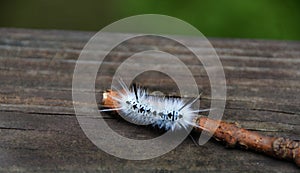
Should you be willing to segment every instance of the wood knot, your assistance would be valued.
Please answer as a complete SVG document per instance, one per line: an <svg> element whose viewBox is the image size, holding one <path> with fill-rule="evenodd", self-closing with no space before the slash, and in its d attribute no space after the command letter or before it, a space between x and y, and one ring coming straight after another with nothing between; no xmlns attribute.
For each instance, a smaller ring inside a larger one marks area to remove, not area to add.
<svg viewBox="0 0 300 173"><path fill-rule="evenodd" d="M300 143L299 141L282 138L277 138L273 143L273 150L277 156L281 158L290 160L294 160L295 163L299 166L300 166Z"/></svg>

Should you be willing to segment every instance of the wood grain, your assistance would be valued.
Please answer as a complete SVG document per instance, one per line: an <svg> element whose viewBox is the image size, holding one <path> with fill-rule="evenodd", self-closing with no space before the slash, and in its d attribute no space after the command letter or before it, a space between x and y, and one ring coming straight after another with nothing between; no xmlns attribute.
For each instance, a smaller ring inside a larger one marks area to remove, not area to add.
<svg viewBox="0 0 300 173"><path fill-rule="evenodd" d="M85 136L78 123L73 109L72 92L72 78L75 65L81 50L94 33L88 32L0 28L0 160L0 172L121 172L180 172L184 171L217 172L296 172L300 170L292 163L278 160L248 151L228 149L213 139L203 146L196 146L189 137L174 150L160 157L151 160L137 161L124 160L112 156L100 150ZM227 86L227 97L225 113L222 120L237 122L244 128L254 130L267 135L287 137L300 140L300 42L240 39L209 39L219 55L225 71ZM196 81L203 94L201 101L201 107L207 108L210 103L210 83L203 67L195 62L191 54L176 44L167 44L162 40L149 37L140 39L131 40L120 46L104 61L106 70L100 71L96 81L96 96L100 102L101 92L109 86L114 69L130 54L158 46L165 51L171 52L183 60L195 75ZM158 135L152 128L136 126L107 113L104 118L113 129L124 136L137 139L148 139ZM178 93L171 80L153 73L149 78L143 78L138 81L152 90L157 90L174 95ZM191 46L197 47L193 38L177 37ZM108 42L119 34L107 33L104 42ZM99 49L108 50L106 44L101 44ZM191 134L196 138L197 134Z"/></svg>

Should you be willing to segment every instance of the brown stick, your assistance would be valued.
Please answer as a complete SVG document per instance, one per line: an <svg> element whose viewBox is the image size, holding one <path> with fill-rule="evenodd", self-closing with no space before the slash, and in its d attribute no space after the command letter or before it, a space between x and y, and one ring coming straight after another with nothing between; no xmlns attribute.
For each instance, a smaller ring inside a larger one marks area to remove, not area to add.
<svg viewBox="0 0 300 173"><path fill-rule="evenodd" d="M285 138L279 137L278 138L274 137L265 136L258 133L241 128L235 123L231 123L210 119L204 116L200 116L195 122L200 126L194 128L198 131L202 131L204 128L207 132L211 133L216 140L225 142L227 146L231 147L235 147L240 146L244 148L267 154L268 155L276 158L288 160L293 161L300 167L300 142L293 140ZM117 96L117 92L109 90L103 94L103 105L110 108L114 108L118 107L117 103L110 97L113 96ZM215 131L215 127L219 127L216 129Z"/></svg>
<svg viewBox="0 0 300 173"><path fill-rule="evenodd" d="M231 147L235 147L240 146L244 148L267 154L268 155L276 158L288 160L293 161L300 167L300 142L293 140L285 138L279 137L278 138L274 137L265 136L258 133L241 128L235 123L230 123L222 121L213 120L202 116L195 121L201 127L205 127L205 130L213 134L213 136L216 140L225 142L227 146ZM194 128L198 131L202 131L202 128ZM217 127L216 131L212 131L215 129L209 127Z"/></svg>

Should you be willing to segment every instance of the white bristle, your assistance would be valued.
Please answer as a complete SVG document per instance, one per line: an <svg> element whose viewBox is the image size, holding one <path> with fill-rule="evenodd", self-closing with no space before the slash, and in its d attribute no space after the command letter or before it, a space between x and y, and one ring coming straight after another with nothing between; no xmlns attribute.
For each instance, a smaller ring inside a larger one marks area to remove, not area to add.
<svg viewBox="0 0 300 173"><path fill-rule="evenodd" d="M147 94L145 90L138 88L134 87L130 90L122 83L123 90L118 92L117 96L110 96L116 102L119 107L114 109L124 116L129 120L137 124L151 124L158 127L162 129L169 130L169 129L174 130L184 128L186 129L189 126L198 126L192 121L198 116L196 112L203 112L200 110L195 111L191 107L192 105L199 97L190 102L186 103L181 99L177 98L164 98L155 96L151 96ZM108 98L109 95L106 94L102 96ZM100 110L103 111L108 111L113 109L108 109L106 110ZM202 111L208 111L207 109Z"/></svg>

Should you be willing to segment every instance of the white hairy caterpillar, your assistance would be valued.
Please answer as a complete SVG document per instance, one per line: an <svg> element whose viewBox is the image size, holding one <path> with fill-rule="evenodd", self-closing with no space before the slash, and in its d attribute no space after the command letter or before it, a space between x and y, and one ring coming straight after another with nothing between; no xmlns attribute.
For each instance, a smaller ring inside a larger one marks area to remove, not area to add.
<svg viewBox="0 0 300 173"><path fill-rule="evenodd" d="M194 110L190 107L200 98L200 95L196 98L188 102L184 102L181 98L165 98L154 96L150 96L144 89L138 88L134 85L133 85L132 89L128 89L126 85L121 81L120 82L123 89L121 90L117 90L115 95L104 93L103 98L104 100L109 98L113 104L110 109L105 109L100 111L113 111L115 110L127 118L132 122L138 124L151 124L160 128L160 129L171 130L173 131L179 129L187 129L188 126L197 127L196 123L193 121L198 117L197 113L201 112L208 111L207 109L201 110Z"/></svg>

